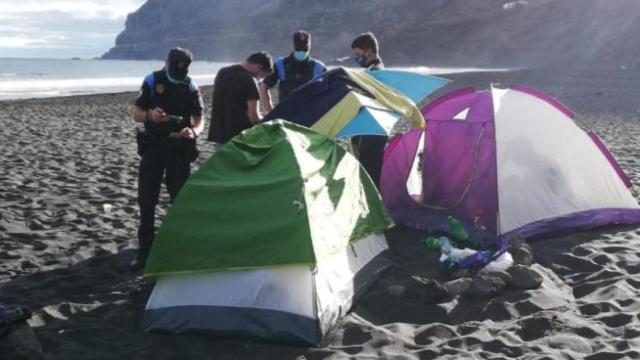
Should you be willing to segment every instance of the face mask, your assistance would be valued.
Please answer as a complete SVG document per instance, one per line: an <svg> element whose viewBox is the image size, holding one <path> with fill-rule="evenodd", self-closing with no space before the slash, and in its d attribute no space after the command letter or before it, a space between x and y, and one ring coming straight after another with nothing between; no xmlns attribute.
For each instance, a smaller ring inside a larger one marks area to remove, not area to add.
<svg viewBox="0 0 640 360"><path fill-rule="evenodd" d="M367 62L367 58L363 55L361 55L354 58L354 59L361 67L365 67Z"/></svg>
<svg viewBox="0 0 640 360"><path fill-rule="evenodd" d="M297 61L303 61L308 58L309 54L309 52L305 51L294 51L294 56Z"/></svg>
<svg viewBox="0 0 640 360"><path fill-rule="evenodd" d="M172 83L175 84L181 84L182 82L182 81L175 79L170 76L168 72L166 74L167 79Z"/></svg>

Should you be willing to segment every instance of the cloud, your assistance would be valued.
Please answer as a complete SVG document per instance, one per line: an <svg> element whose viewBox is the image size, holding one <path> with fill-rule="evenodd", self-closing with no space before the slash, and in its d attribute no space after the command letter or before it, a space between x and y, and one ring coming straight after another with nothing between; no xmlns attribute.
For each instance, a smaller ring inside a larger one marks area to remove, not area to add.
<svg viewBox="0 0 640 360"><path fill-rule="evenodd" d="M45 1L39 0L3 0L3 4L0 8L0 17L4 14L21 14L44 13L66 13L78 18L101 18L120 19L125 18L127 14L136 10L144 1L138 0L107 0L103 1L87 0L78 0L74 1L66 0L49 0Z"/></svg>
<svg viewBox="0 0 640 360"><path fill-rule="evenodd" d="M3 0L0 9L0 55L5 56L27 56L46 57L50 56L61 57L74 56L91 57L100 55L113 45L116 35L124 29L124 23L126 15L134 11L142 5L145 0L71 0ZM66 49L66 52L58 51L52 52L51 49Z"/></svg>

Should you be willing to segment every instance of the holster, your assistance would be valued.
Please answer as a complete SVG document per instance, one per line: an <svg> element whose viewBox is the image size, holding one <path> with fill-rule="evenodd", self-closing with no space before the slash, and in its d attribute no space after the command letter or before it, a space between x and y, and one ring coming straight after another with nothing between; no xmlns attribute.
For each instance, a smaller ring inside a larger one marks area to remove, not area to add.
<svg viewBox="0 0 640 360"><path fill-rule="evenodd" d="M145 129L137 128L136 131L137 154L142 157L145 151L148 146L150 140L150 136L146 130Z"/></svg>

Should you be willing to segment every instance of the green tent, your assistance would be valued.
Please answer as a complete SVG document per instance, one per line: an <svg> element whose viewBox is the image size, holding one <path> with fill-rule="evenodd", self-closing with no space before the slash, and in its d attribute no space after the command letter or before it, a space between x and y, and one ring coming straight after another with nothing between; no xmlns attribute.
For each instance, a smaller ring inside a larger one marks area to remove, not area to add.
<svg viewBox="0 0 640 360"><path fill-rule="evenodd" d="M387 246L382 232L393 225L371 180L355 158L326 137L304 127L278 119L252 128L238 135L218 151L188 180L168 212L155 240L144 275L160 279L147 306L147 330L172 330L189 328L283 340L300 340L314 344L351 304L353 297L385 267L378 256ZM256 314L231 316L228 307L269 313L263 319L277 317L278 321L268 321L276 331L254 329ZM300 316L308 321L307 331L292 327L282 330L279 326L300 323ZM294 302L284 306L281 297L291 291L287 298ZM199 324L184 326L189 317ZM214 298L200 299L209 290ZM188 299L191 291L199 300ZM172 296L175 301L166 302Z"/></svg>

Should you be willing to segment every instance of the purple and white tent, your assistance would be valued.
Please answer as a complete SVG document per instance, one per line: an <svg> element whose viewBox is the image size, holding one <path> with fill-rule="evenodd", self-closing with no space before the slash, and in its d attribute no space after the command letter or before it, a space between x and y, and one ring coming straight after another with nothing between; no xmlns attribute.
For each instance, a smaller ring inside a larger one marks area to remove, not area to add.
<svg viewBox="0 0 640 360"><path fill-rule="evenodd" d="M447 231L447 216L454 216L471 230L474 219L480 218L490 234L499 237L517 233L525 237L573 229L586 229L609 224L640 224L640 207L629 190L631 183L613 157L595 133L583 131L573 120L573 113L559 102L535 90L519 86L506 89L492 88L481 92L470 88L455 91L432 102L421 110L428 124L425 130L415 129L392 140L386 150L381 179L381 195L395 222L420 229Z"/></svg>

